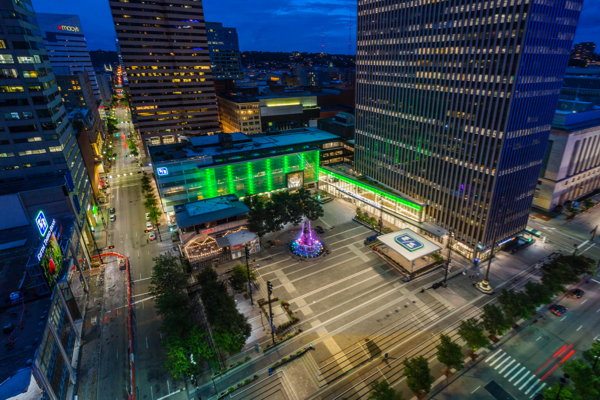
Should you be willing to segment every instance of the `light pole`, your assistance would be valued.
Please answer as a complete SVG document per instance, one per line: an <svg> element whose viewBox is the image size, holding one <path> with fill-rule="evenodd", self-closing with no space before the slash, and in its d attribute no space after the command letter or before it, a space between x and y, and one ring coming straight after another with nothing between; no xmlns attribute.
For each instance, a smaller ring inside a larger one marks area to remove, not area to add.
<svg viewBox="0 0 600 400"><path fill-rule="evenodd" d="M449 231L449 237L448 250L449 248L448 261L446 267L444 282L443 283L444 287L446 287L447 278L448 274L448 271L450 267L451 257L452 252L451 241L454 237L454 232L451 228Z"/></svg>
<svg viewBox="0 0 600 400"><path fill-rule="evenodd" d="M569 379L569 374L565 373L563 377L560 378L560 386L556 397L555 400L557 400L560 398L560 394L563 388L566 384L567 383L567 379Z"/></svg>
<svg viewBox="0 0 600 400"><path fill-rule="evenodd" d="M489 282L489 275L491 263L494 255L495 250L498 231L498 227L500 218L502 213L502 208L504 201L504 197L502 197L501 200L493 227L494 228L492 244L490 245L492 246L485 277L482 281L477 283L476 288L482 292L488 294L493 294L494 291Z"/></svg>
<svg viewBox="0 0 600 400"><path fill-rule="evenodd" d="M247 271L248 285L249 290L250 300L251 305L253 305L252 291L250 276L249 263L249 247L247 243L245 246L245 254Z"/></svg>

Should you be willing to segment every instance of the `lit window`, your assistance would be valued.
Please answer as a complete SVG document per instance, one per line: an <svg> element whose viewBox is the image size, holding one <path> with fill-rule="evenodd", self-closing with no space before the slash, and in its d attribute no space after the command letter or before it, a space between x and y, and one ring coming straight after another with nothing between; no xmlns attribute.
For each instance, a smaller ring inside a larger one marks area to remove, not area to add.
<svg viewBox="0 0 600 400"><path fill-rule="evenodd" d="M14 60L12 55L8 54L0 54L0 64L10 64L14 63Z"/></svg>

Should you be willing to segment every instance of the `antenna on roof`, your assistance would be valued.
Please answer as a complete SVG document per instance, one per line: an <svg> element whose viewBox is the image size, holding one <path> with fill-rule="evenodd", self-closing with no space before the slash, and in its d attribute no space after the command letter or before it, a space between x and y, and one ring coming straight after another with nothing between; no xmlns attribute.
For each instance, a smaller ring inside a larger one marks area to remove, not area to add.
<svg viewBox="0 0 600 400"><path fill-rule="evenodd" d="M321 40L322 38L321 43L321 54L324 54L324 34L323 27L322 25Z"/></svg>

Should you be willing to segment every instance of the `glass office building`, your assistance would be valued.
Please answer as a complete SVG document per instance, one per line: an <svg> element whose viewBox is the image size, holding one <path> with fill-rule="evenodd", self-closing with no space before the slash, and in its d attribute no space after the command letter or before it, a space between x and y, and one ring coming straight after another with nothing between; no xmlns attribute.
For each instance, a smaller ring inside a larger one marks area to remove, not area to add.
<svg viewBox="0 0 600 400"><path fill-rule="evenodd" d="M490 247L494 237L500 242L525 230L549 134L583 0L560 0L550 3L543 1L400 2L393 0L358 0L355 168L360 172L427 205L425 212L426 220L456 232L457 240L471 249Z"/></svg>

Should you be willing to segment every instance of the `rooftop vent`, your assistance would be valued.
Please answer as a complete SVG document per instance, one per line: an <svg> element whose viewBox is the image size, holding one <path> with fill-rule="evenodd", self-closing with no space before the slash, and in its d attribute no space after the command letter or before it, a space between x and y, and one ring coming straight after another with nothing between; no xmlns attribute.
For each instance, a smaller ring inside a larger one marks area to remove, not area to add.
<svg viewBox="0 0 600 400"><path fill-rule="evenodd" d="M233 147L233 140L231 134L227 133L219 133L218 135L220 147L224 149L229 149Z"/></svg>

